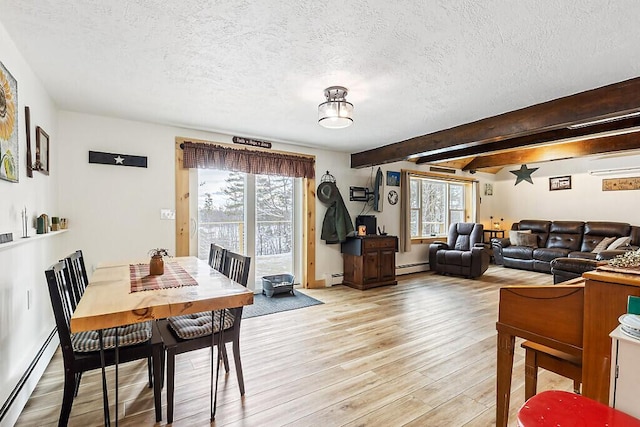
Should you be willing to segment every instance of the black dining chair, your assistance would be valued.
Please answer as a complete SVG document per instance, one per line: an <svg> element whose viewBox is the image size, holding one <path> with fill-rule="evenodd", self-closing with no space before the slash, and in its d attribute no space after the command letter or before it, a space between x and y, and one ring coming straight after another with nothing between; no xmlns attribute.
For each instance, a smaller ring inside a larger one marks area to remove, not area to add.
<svg viewBox="0 0 640 427"><path fill-rule="evenodd" d="M211 243L209 255L209 261L208 263L211 267L220 272L223 272L224 266L224 261L227 250L223 247L217 244Z"/></svg>
<svg viewBox="0 0 640 427"><path fill-rule="evenodd" d="M78 250L63 259L69 272L70 285L70 289L69 293L72 310L74 311L85 291L89 282L83 255L82 250ZM150 355L147 361L149 381L149 385L153 384L152 359ZM77 375L76 384L76 388L74 396L77 397L78 390L82 376L82 372L75 374ZM126 329L119 329L120 335L128 333ZM161 380L161 388L163 385L163 377ZM150 323L145 326L151 328ZM164 362L162 359L161 363L164 367ZM160 354L164 357L164 351Z"/></svg>
<svg viewBox="0 0 640 427"><path fill-rule="evenodd" d="M73 309L70 271L65 261L61 261L48 268L45 273L63 356L64 378L63 399L59 419L59 426L67 426L74 398L77 393L82 373L101 368L101 361L99 335L97 331L88 331L72 334L70 330L70 321ZM154 322L145 322L122 327L103 330L103 342L105 366L113 365L115 361L115 343L117 334L119 363L123 363L152 357L154 370L154 382L148 386L153 387L156 422L161 420L161 379L163 375L162 356L162 340Z"/></svg>
<svg viewBox="0 0 640 427"><path fill-rule="evenodd" d="M176 355L195 350L211 347L213 342L219 343L219 336L221 311L215 311L212 319L212 312L203 312L172 317L157 322L161 333L166 353L167 371L167 423L173 423L175 371L175 359ZM223 331L224 344L232 342L236 372L241 396L245 393L240 354L239 342L242 313L242 307L237 308L225 309ZM251 258L226 251L224 257L223 274L240 284L247 287ZM222 358L227 374L230 370L224 345L218 350L217 364ZM213 348L211 356L213 360Z"/></svg>
<svg viewBox="0 0 640 427"><path fill-rule="evenodd" d="M86 289L89 283L82 250L78 250L63 259L70 274L71 284L71 300L73 311L75 309Z"/></svg>

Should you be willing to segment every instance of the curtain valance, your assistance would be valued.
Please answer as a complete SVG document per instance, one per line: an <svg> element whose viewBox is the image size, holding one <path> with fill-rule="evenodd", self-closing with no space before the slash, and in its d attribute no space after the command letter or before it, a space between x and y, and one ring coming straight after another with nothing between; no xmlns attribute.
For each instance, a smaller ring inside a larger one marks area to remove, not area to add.
<svg viewBox="0 0 640 427"><path fill-rule="evenodd" d="M183 142L183 168L209 168L256 174L274 175L307 178L315 178L314 158L309 157L245 149L236 149L213 144L188 142Z"/></svg>

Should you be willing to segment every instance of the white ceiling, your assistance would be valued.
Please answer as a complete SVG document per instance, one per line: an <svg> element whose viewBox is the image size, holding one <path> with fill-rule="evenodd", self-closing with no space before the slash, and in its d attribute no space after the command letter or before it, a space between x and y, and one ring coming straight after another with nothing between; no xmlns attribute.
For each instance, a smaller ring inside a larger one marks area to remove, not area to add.
<svg viewBox="0 0 640 427"><path fill-rule="evenodd" d="M640 1L634 0L501 0L381 0L317 1L295 0L230 1L210 0L0 0L0 21L57 104L63 109L185 127L351 152L377 147L596 87L640 76ZM317 124L317 105L324 101L323 90L334 84L349 88L348 100L354 104L354 126L339 130L324 129Z"/></svg>

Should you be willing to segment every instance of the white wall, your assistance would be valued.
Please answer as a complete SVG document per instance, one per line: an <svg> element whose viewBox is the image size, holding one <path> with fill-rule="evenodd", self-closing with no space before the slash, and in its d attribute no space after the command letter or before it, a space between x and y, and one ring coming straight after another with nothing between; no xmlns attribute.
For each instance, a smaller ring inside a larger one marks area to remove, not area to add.
<svg viewBox="0 0 640 427"><path fill-rule="evenodd" d="M97 263L136 258L145 259L149 248L166 247L175 254L175 222L160 219L160 208L175 209L174 148L176 136L201 139L230 144L232 136L64 111L60 114L61 146L60 169L64 190L60 194L61 216L69 218L69 240L76 246L64 248L69 251L79 248L83 249L89 270ZM356 216L362 213L376 214L379 227L385 226L390 235L399 235L399 203L393 206L385 199L391 187L383 187L383 212L374 212L362 202L349 202L349 186L371 187L377 168L350 169L350 154L312 149L284 143L274 143L273 149L316 155L316 184L320 183L323 174L328 171L335 177L337 185L354 222ZM332 275L342 274L343 262L339 244L327 244L320 237L327 206L316 201L316 279L331 282L341 282L341 278L331 279ZM148 168L120 167L88 163L88 150L148 156ZM428 245L415 245L411 252L398 253L397 265L427 262ZM417 170L422 169L411 162L398 162L381 167L386 180L386 170L399 171L403 168Z"/></svg>
<svg viewBox="0 0 640 427"><path fill-rule="evenodd" d="M55 217L58 213L58 194L59 170L57 166L58 147L57 110L39 81L27 64L6 32L4 25L0 24L0 60L17 81L18 102L19 158L19 183L0 181L0 233L12 232L14 241L21 241L21 211L26 206L31 224L37 215L44 213ZM0 245L0 406L5 402L55 326L43 270L63 256L60 247L63 234L46 238L26 240L19 245ZM49 134L51 144L50 157L51 171L49 176L34 171L33 179L26 176L26 135L24 106L29 106L31 110L31 129L32 149L35 157L35 126L40 126ZM19 395L11 410L2 421L2 425L11 425L24 404L34 384L28 384L23 394ZM32 228L29 232L33 236L36 230ZM27 300L28 291L31 297Z"/></svg>
<svg viewBox="0 0 640 427"><path fill-rule="evenodd" d="M620 155L607 155L534 164L527 164L529 168L540 168L531 175L534 185L524 181L514 186L516 177L508 171L519 169L520 165L506 167L497 174L494 187L493 203L488 215L505 216L505 228L510 228L511 224L522 219L532 219L598 221L612 221L627 222L633 225L640 225L640 191L602 191L602 179L635 176L640 176L640 172L628 174L616 174L608 176L592 176L587 171L615 168L640 166L640 155L627 153ZM568 190L549 191L549 177L571 176L572 188Z"/></svg>
<svg viewBox="0 0 640 427"><path fill-rule="evenodd" d="M69 219L69 242L73 243L66 250L82 248L90 271L96 263L135 258L145 259L149 248L166 247L175 254L175 222L160 219L160 208L175 209L175 137L180 136L230 144L232 136L64 111L60 115L61 140L60 155L61 180L64 190L60 195L61 216ZM274 142L273 149L315 155L316 159L317 183L328 169L333 174L353 218L361 211L362 203L348 202L350 185L366 186L370 170L350 170L350 154L319 150ZM339 244L327 245L319 238L326 207L317 201L316 220L316 234L317 248L316 259L317 279L342 271L342 258ZM148 168L123 167L88 163L88 150L148 156Z"/></svg>

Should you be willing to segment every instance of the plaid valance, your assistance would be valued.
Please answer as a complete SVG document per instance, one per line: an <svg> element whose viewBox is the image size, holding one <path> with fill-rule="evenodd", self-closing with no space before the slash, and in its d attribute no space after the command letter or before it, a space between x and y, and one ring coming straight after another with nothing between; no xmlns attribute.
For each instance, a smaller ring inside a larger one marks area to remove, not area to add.
<svg viewBox="0 0 640 427"><path fill-rule="evenodd" d="M183 142L183 168L219 169L224 170L257 174L273 175L306 178L315 178L315 159L308 157L246 149L236 149L213 144L188 142Z"/></svg>

